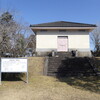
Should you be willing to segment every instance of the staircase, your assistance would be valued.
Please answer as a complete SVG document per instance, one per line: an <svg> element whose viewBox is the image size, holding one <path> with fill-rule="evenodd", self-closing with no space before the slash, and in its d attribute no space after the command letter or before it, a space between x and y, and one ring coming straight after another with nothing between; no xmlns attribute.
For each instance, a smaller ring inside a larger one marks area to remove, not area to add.
<svg viewBox="0 0 100 100"><path fill-rule="evenodd" d="M69 53L58 53L58 55L57 53L58 57L49 57L48 60L49 61L48 64L48 68L47 75L50 76L64 77L67 76L78 76L82 75L80 76L96 75L96 74L93 69L93 67L91 67L89 61L88 63L87 58L85 58L77 57L79 58L71 57L71 54Z"/></svg>
<svg viewBox="0 0 100 100"><path fill-rule="evenodd" d="M57 52L56 54L59 58L72 57L71 54L71 52Z"/></svg>

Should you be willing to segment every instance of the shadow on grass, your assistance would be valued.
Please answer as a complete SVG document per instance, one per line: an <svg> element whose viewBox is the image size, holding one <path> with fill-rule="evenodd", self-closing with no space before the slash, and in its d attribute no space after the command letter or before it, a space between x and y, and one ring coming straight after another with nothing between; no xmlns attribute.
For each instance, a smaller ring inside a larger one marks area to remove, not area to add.
<svg viewBox="0 0 100 100"><path fill-rule="evenodd" d="M95 64L98 69L99 73L100 71L100 59L96 58L95 59Z"/></svg>
<svg viewBox="0 0 100 100"><path fill-rule="evenodd" d="M87 61L86 58L68 58L64 60L63 60L60 67L58 68L58 72L62 74L58 74L58 76L57 76L60 81L63 82L64 82L76 88L77 88L81 89L86 90L97 93L100 93L100 76L96 76L94 71L93 69ZM95 66L99 69L99 67L97 66L100 66L100 65L99 65ZM96 60L94 63L98 64L97 63ZM99 62L100 64L100 61Z"/></svg>
<svg viewBox="0 0 100 100"><path fill-rule="evenodd" d="M25 74L23 73L2 73L2 81L23 81L22 78L22 76L23 78Z"/></svg>
<svg viewBox="0 0 100 100"><path fill-rule="evenodd" d="M61 63L59 67L58 68L58 76L57 74L58 78L60 76L64 77L67 76L81 76L79 75L84 76L96 75L95 70L94 72L94 68L91 67L86 57L82 58L83 57L78 57L76 58L67 58L61 61Z"/></svg>
<svg viewBox="0 0 100 100"><path fill-rule="evenodd" d="M60 78L58 79L62 82L68 83L67 84L79 89L86 90L97 93L100 93L100 77L98 76L86 76L82 77L68 77L64 78Z"/></svg>

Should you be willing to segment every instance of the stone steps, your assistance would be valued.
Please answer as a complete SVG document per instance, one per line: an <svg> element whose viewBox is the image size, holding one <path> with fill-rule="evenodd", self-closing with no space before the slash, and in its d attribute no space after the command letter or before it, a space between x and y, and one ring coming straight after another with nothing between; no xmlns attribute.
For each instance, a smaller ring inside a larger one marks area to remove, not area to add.
<svg viewBox="0 0 100 100"><path fill-rule="evenodd" d="M57 52L57 55L60 57L71 57L71 52Z"/></svg>
<svg viewBox="0 0 100 100"><path fill-rule="evenodd" d="M74 58L70 56L67 55L71 53L69 53L65 54L67 53L62 53L62 56L60 52L59 54L59 57L49 57L48 70L47 75L50 76L72 76L70 75L74 76L75 74L75 76L80 75L95 75L95 74L92 67L91 67L87 61L87 59L85 58L78 58L80 57L76 58L74 56Z"/></svg>

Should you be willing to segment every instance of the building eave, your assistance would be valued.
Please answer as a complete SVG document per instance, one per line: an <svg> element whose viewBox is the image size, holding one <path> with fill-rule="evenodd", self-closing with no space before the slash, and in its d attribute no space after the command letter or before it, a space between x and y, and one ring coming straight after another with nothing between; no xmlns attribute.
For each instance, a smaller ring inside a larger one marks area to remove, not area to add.
<svg viewBox="0 0 100 100"><path fill-rule="evenodd" d="M91 31L95 29L97 27L31 27L32 30L36 32L36 31L41 30L61 30L59 29L64 30L86 30Z"/></svg>

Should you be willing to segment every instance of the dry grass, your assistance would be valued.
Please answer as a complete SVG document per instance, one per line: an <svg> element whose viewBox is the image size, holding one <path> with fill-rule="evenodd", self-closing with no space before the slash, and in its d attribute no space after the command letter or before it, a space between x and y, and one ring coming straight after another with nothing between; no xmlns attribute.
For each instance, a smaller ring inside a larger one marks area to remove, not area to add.
<svg viewBox="0 0 100 100"><path fill-rule="evenodd" d="M32 76L29 79L29 84L27 84L22 81L3 81L1 86L0 87L0 100L100 100L100 83L100 79L98 78L97 80L95 77L81 78L74 77L57 79L57 78L52 77L42 76L44 63L45 58L41 58L39 57L35 58L35 57L33 58L29 58L29 76ZM96 91L91 91L94 90Z"/></svg>
<svg viewBox="0 0 100 100"><path fill-rule="evenodd" d="M43 69L45 61L45 57L29 57L28 60L28 67L29 73L29 77L34 76L44 75L43 74Z"/></svg>

